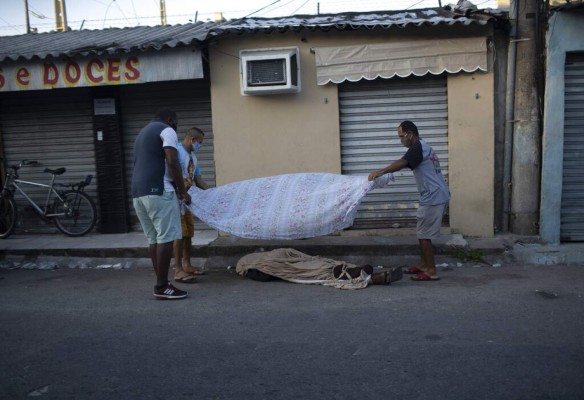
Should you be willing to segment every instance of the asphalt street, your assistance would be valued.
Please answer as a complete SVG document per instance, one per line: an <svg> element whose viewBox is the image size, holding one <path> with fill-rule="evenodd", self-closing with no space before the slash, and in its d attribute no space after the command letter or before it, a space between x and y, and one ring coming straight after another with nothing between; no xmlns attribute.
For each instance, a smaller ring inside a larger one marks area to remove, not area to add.
<svg viewBox="0 0 584 400"><path fill-rule="evenodd" d="M326 287L294 284L281 281L263 283L244 279L226 270L213 270L194 285L176 285L190 291L187 300L159 301L151 299L154 276L150 268L110 269L0 270L0 329L2 340L0 355L0 399L310 399L563 399L584 400L584 266L486 266L444 269L439 282L413 282L406 278L389 286L371 286L363 290L347 291Z"/></svg>

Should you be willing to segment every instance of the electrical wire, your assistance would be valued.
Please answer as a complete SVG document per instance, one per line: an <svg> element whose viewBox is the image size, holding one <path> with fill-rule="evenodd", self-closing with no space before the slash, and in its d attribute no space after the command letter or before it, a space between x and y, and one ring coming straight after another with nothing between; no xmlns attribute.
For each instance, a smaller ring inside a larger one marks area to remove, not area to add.
<svg viewBox="0 0 584 400"><path fill-rule="evenodd" d="M8 28L13 29L20 33L20 31L17 27L12 25L7 21L1 17L0 16L0 20L4 22ZM6 29L5 27L4 29Z"/></svg>
<svg viewBox="0 0 584 400"><path fill-rule="evenodd" d="M120 7L118 2L114 0L116 5L118 9L121 13L124 18L129 22L127 23L130 23L129 19L128 19L123 11Z"/></svg>
<svg viewBox="0 0 584 400"><path fill-rule="evenodd" d="M135 10L134 0L131 0L132 7L134 14L135 17L138 24L139 25L140 23L137 17L136 8Z"/></svg>
<svg viewBox="0 0 584 400"><path fill-rule="evenodd" d="M276 6L278 7L274 7L269 11L272 12L275 10L280 9L283 7L287 6L292 3L296 2L298 0L291 0L286 3ZM307 0L309 1L311 0Z"/></svg>
<svg viewBox="0 0 584 400"><path fill-rule="evenodd" d="M427 0L421 0L417 2L406 8L405 10L411 9L413 7Z"/></svg>
<svg viewBox="0 0 584 400"><path fill-rule="evenodd" d="M270 4L248 15L241 19L246 18L263 10L271 6L280 2L282 0L276 0Z"/></svg>
<svg viewBox="0 0 584 400"><path fill-rule="evenodd" d="M103 24L102 29L105 28L106 18L107 20L107 15L111 6L115 1L116 0L111 0L109 4L106 9L103 20Z"/></svg>
<svg viewBox="0 0 584 400"><path fill-rule="evenodd" d="M299 10L305 6L310 0L306 0L301 6L294 10L291 14L293 15L297 13L298 11Z"/></svg>

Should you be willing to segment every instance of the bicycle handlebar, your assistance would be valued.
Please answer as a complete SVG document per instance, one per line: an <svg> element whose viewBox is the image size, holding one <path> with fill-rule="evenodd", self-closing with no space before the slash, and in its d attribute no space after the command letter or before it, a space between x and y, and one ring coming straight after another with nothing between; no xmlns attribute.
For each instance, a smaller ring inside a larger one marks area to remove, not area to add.
<svg viewBox="0 0 584 400"><path fill-rule="evenodd" d="M20 165L24 166L31 165L37 165L39 164L38 161L34 160L22 160L20 164Z"/></svg>
<svg viewBox="0 0 584 400"><path fill-rule="evenodd" d="M70 187L74 190L80 190L85 187L89 185L92 181L93 175L87 175L84 180L76 183L70 183L66 184L60 183L55 183L54 186L65 187ZM15 172L19 170L21 166L34 166L39 165L39 162L35 160L23 160L17 165L12 165L11 167ZM60 168L56 170L51 170L47 168L44 172L48 172L56 175L60 175L66 171L65 168ZM1 157L0 160L4 160Z"/></svg>
<svg viewBox="0 0 584 400"><path fill-rule="evenodd" d="M31 165L32 166L40 164L35 160L23 160L17 165L12 165L10 168L16 171L21 167L23 166L27 166Z"/></svg>

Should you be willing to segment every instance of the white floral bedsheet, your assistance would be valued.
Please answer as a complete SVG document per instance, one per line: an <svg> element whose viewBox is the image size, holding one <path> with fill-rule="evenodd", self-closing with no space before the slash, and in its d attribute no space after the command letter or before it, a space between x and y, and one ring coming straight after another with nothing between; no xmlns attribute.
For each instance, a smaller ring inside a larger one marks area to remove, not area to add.
<svg viewBox="0 0 584 400"><path fill-rule="evenodd" d="M369 191L384 186L395 179L392 174L385 175L371 182L364 176L354 176L323 173L301 173L274 176L237 182L206 190L193 187L188 190L193 202L188 206L192 213L212 228L243 238L258 239L299 239L325 235L348 228L352 224L360 202Z"/></svg>

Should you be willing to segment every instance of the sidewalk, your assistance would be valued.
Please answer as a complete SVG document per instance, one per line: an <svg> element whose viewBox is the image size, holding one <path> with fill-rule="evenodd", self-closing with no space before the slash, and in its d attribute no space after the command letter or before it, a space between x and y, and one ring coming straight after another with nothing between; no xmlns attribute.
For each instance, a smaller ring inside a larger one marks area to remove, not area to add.
<svg viewBox="0 0 584 400"><path fill-rule="evenodd" d="M193 239L192 257L207 268L222 268L235 265L240 257L259 250L266 251L283 247L289 247L311 255L317 255L359 264L394 265L398 263L415 262L419 255L418 242L412 230L347 230L339 234L300 240L251 240L222 235L210 230L197 231ZM510 235L497 235L488 239L466 238L461 235L445 233L434 242L437 264L461 266L478 264L496 266L519 264L553 265L558 264L584 264L584 243L572 243L557 245L546 245L539 242L537 237ZM82 258L109 259L113 264L117 264L116 260L131 260L148 258L147 241L141 231L121 234L92 234L76 238L66 236L59 233L49 234L19 234L0 241L0 259L32 260Z"/></svg>

